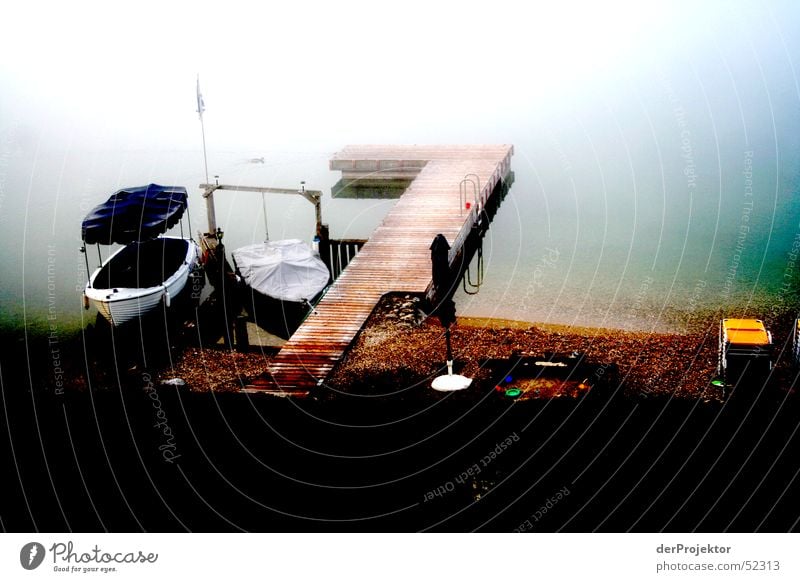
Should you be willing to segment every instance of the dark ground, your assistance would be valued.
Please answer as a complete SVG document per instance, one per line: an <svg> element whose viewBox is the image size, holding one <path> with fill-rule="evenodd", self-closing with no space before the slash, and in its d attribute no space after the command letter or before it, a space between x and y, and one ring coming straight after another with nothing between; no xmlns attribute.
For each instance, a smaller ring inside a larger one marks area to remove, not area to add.
<svg viewBox="0 0 800 582"><path fill-rule="evenodd" d="M4 338L0 424L3 485L0 525L5 531L405 531L409 530L464 531L784 531L797 529L800 461L800 406L791 390L797 378L787 365L766 384L738 385L732 398L724 399L636 388L636 382L582 397L517 401L505 400L489 385L478 385L467 394L433 395L425 384L416 385L414 365L392 380L381 367L371 377L351 374L350 382L302 400L158 385L158 379L174 372L183 352L165 349L179 337L145 329L128 334L127 344L148 346L148 366L121 358L114 364L107 340L62 337L59 346L70 384L62 394L56 391L52 358L45 338ZM496 329L473 346L500 345L515 334ZM206 365L233 366L219 351L205 350ZM91 377L79 378L87 354L101 354L104 363L90 361ZM420 333L439 341L433 327ZM378 352L390 354L375 335ZM540 332L516 330L531 337Z"/></svg>

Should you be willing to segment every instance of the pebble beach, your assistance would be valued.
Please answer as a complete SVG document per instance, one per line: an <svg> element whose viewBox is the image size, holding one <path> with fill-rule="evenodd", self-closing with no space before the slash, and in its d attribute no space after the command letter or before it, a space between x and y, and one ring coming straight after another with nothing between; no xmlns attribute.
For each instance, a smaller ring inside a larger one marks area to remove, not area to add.
<svg viewBox="0 0 800 582"><path fill-rule="evenodd" d="M665 396L709 400L722 400L722 390L709 384L716 376L718 331L718 314L709 314L688 333L654 333L524 322L509 320L461 317L451 329L455 359L461 373L479 381L487 377L480 363L489 358L506 358L519 353L533 355L583 353L588 360L617 365L619 372L619 384L627 396ZM436 374L441 373L445 358L444 330L435 317L426 317L417 309L419 298L397 295L384 298L369 319L348 353L325 383L335 391L354 392L372 391L376 394L429 382ZM205 347L192 346L185 348L173 367L160 371L162 380L179 376L194 391L238 391L266 370L277 347L253 347L245 354L219 346ZM786 342L791 324L791 313L787 310L772 316L769 321L777 347ZM786 357L779 357L775 375L790 377L791 371Z"/></svg>

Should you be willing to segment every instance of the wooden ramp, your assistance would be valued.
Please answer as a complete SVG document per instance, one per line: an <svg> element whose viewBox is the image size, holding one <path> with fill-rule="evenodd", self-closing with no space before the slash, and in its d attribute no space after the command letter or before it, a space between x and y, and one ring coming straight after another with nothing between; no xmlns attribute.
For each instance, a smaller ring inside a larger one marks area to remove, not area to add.
<svg viewBox="0 0 800 582"><path fill-rule="evenodd" d="M478 216L475 194L480 204L485 204L498 184L509 171L513 145L451 146L367 146L347 146L330 160L330 169L342 171L344 179L413 177L411 184L367 242L331 287L312 313L277 354L266 374L252 383L251 388L290 394L302 394L322 383L349 347L382 296L389 292L426 293L431 285L430 245L437 234L442 233L451 245L450 260L452 265ZM471 207L466 210L465 196Z"/></svg>

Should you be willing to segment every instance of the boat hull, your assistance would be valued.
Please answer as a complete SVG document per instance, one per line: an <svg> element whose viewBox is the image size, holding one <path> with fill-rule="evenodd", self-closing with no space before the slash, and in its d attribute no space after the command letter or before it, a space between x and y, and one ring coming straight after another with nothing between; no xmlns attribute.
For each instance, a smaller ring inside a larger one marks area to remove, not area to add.
<svg viewBox="0 0 800 582"><path fill-rule="evenodd" d="M100 268L95 271L86 286L85 295L97 308L99 313L113 325L117 327L136 319L155 309L162 301L167 308L185 288L191 273L197 268L199 259L199 248L194 241L169 237L162 237L133 245L141 245L133 250L131 245L122 248L106 260ZM114 276L123 284L138 280L152 279L152 273L149 277L139 272L152 267L137 260L152 253L153 248L143 246L151 244L156 245L161 244L164 251L162 256L172 259L168 265L166 258L162 260L162 272L165 277L160 283L139 287L114 285ZM136 272L130 273L132 267Z"/></svg>
<svg viewBox="0 0 800 582"><path fill-rule="evenodd" d="M311 307L309 303L280 300L263 294L242 283L239 293L240 301L254 322L264 330L276 336L287 339L296 331L311 311ZM312 304L316 302L316 298L309 302Z"/></svg>
<svg viewBox="0 0 800 582"><path fill-rule="evenodd" d="M232 256L240 282L240 300L256 324L278 337L288 338L293 334L310 312L310 304L315 304L329 283L330 275L327 267L309 245L297 239L286 239L250 245L233 250Z"/></svg>

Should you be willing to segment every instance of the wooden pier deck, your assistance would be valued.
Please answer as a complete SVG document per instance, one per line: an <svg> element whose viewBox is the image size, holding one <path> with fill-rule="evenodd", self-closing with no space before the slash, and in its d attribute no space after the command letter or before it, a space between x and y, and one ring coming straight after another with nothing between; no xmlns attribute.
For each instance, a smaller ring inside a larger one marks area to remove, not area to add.
<svg viewBox="0 0 800 582"><path fill-rule="evenodd" d="M389 292L427 293L432 285L430 246L436 234L442 233L451 245L450 260L452 265L478 216L472 184L480 184L478 195L481 204L485 204L498 184L509 172L513 145L451 146L347 146L330 160L330 169L341 171L344 179L413 177L411 184L367 242L331 287L312 313L277 354L266 374L253 382L250 388L293 394L301 394L322 383L349 347L382 296ZM464 190L472 208L465 209Z"/></svg>

